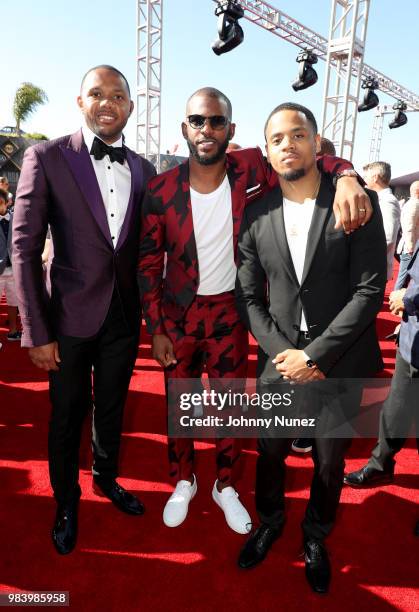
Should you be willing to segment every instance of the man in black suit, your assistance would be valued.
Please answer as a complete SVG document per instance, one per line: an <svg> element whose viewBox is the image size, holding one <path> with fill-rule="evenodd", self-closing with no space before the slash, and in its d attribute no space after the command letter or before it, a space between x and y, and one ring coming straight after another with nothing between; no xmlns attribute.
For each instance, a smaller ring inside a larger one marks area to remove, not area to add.
<svg viewBox="0 0 419 612"><path fill-rule="evenodd" d="M283 380L299 385L325 378L355 378L371 376L383 366L375 329L375 318L381 307L386 280L386 243L380 211L375 193L369 192L374 211L372 220L350 236L336 229L332 205L335 189L327 177L318 170L315 156L320 144L315 117L306 107L287 102L274 109L265 126L266 148L269 160L278 175L279 187L245 209L239 244L239 264L236 289L238 309L243 321L259 343L257 376L261 385ZM317 424L313 449L314 472L309 502L302 525L307 579L315 592L327 592L330 580L330 566L324 540L331 530L339 503L344 467L344 455L350 444L350 438L329 439ZM272 437L259 440L256 482L256 505L261 525L249 538L239 557L239 567L250 568L263 560L273 542L280 536L285 519L284 508L285 460L293 440ZM362 389L359 384L338 400L344 414L350 414L355 404L359 407ZM328 402L322 399L322 412Z"/></svg>

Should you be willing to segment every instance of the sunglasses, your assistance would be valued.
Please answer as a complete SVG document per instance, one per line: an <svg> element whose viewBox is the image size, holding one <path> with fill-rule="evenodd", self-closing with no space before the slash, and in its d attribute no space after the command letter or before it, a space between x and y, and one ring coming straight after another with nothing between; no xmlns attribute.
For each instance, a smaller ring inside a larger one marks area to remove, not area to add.
<svg viewBox="0 0 419 612"><path fill-rule="evenodd" d="M229 122L229 120L227 117L220 115L216 115L208 117L203 116L198 114L188 115L187 120L190 126L194 129L202 129L207 121L209 122L211 129L216 130L221 130L225 128Z"/></svg>

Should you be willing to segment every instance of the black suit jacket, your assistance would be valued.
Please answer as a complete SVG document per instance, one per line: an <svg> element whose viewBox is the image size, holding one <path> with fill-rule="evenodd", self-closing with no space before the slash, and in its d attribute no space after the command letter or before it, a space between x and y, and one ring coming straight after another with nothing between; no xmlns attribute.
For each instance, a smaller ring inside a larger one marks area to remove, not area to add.
<svg viewBox="0 0 419 612"><path fill-rule="evenodd" d="M330 180L323 174L309 232L301 286L296 276L285 233L282 192L279 187L245 208L239 240L239 261L236 288L237 307L243 321L259 343L257 374L267 381L279 377L270 360L279 352L297 346L302 308L305 315L312 341L304 350L315 361L322 372L329 377L369 377L383 367L375 326L375 319L382 305L386 280L386 243L382 220L376 192L367 191L375 211L371 221L350 235L334 229L335 219L332 208L335 190Z"/></svg>

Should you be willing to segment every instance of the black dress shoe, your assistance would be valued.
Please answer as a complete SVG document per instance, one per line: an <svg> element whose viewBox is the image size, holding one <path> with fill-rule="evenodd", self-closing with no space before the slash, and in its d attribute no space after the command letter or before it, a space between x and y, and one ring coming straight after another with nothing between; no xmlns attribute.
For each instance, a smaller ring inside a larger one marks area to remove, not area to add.
<svg viewBox="0 0 419 612"><path fill-rule="evenodd" d="M360 488L365 488L393 483L394 476L392 472L385 472L372 468L367 465L359 470L344 475L344 483L350 486Z"/></svg>
<svg viewBox="0 0 419 612"><path fill-rule="evenodd" d="M142 515L145 510L144 506L139 499L119 485L116 480L102 481L98 479L94 479L93 489L96 494L109 498L118 509L130 515Z"/></svg>
<svg viewBox="0 0 419 612"><path fill-rule="evenodd" d="M313 540L306 540L304 544L305 572L307 580L314 592L319 593L327 593L330 583L331 573L330 564L326 548L320 542Z"/></svg>
<svg viewBox="0 0 419 612"><path fill-rule="evenodd" d="M58 506L54 526L52 532L52 537L54 545L58 553L64 555L70 553L74 548L77 540L78 522L78 500L67 504Z"/></svg>
<svg viewBox="0 0 419 612"><path fill-rule="evenodd" d="M283 526L281 526L274 528L265 523L262 523L259 528L254 531L246 542L239 555L238 562L239 567L243 569L249 569L255 566L259 563L263 561L272 545L282 534Z"/></svg>

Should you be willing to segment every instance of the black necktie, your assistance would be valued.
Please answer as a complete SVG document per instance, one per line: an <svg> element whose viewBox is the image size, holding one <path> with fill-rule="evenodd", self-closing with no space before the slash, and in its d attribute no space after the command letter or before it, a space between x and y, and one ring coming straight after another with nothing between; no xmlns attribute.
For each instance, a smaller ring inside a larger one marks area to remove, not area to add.
<svg viewBox="0 0 419 612"><path fill-rule="evenodd" d="M124 147L115 147L109 146L101 140L99 138L95 137L91 148L90 153L96 160L101 160L106 155L108 155L112 163L116 161L121 164L123 164L126 157L126 151Z"/></svg>

